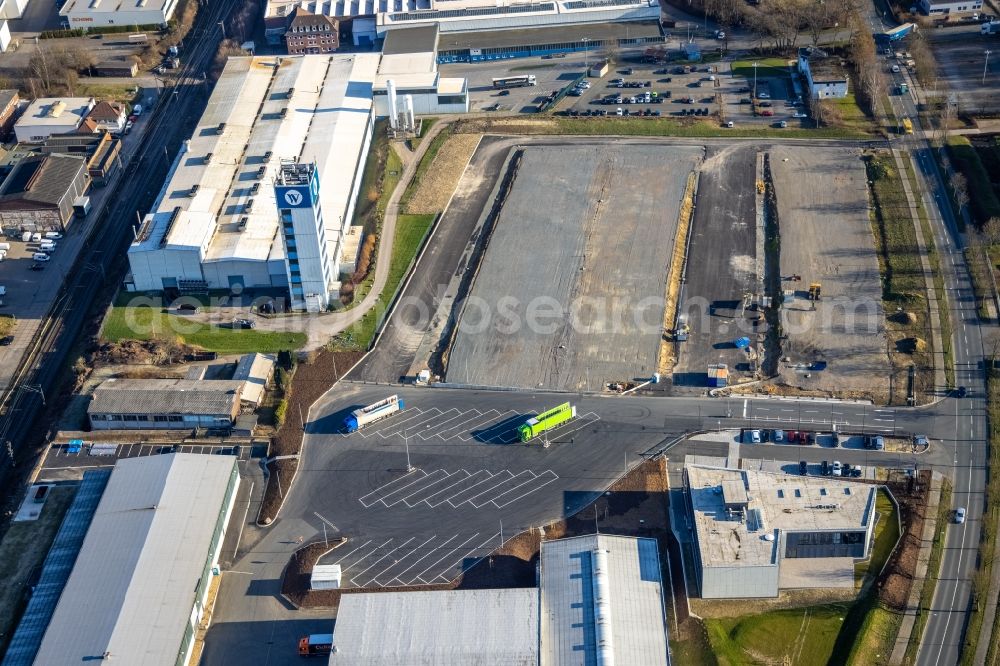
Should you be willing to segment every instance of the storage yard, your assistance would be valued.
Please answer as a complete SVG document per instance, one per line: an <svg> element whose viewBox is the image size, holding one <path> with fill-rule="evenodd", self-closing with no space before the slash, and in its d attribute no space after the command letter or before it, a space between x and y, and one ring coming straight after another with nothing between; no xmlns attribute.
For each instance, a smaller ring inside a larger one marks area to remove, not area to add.
<svg viewBox="0 0 1000 666"><path fill-rule="evenodd" d="M704 154L702 147L637 145L616 147L604 142L582 145L527 148L511 191L501 211L471 293L465 303L448 362L446 379L452 383L574 390L601 390L608 382L650 377L656 370L663 315L665 286L681 199L689 174Z"/></svg>
<svg viewBox="0 0 1000 666"><path fill-rule="evenodd" d="M776 146L770 149L770 165L776 198L778 223L781 237L780 266L784 296L782 312L783 341L780 368L780 382L798 388L825 391L858 391L884 397L888 390L889 365L885 328L885 316L881 299L879 268L873 240L864 167L857 150L831 148L825 149ZM821 300L811 300L808 295L811 284L821 284Z"/></svg>

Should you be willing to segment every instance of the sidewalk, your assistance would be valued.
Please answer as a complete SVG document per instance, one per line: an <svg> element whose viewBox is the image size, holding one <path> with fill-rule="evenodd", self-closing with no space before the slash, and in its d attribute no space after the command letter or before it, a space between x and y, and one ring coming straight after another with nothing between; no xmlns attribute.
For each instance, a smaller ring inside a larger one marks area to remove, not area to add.
<svg viewBox="0 0 1000 666"><path fill-rule="evenodd" d="M936 526L936 518L940 500L943 476L938 472L933 472L931 486L929 491L926 514L921 535L921 544L918 556L916 569L902 623L899 630L889 663L894 665L902 663L918 614L931 609L920 609L920 599L924 584L927 582L928 567Z"/></svg>
<svg viewBox="0 0 1000 666"><path fill-rule="evenodd" d="M361 320L378 302L387 281L390 268L396 224L400 213L399 206L400 199L414 177L417 167L433 140L448 123L443 120L436 123L423 137L416 151L403 150L397 152L404 164L403 173L387 204L378 244L374 283L364 299L349 309L316 315L295 314L272 317L258 317L255 319L257 331L294 332L304 332L309 337L302 351L311 351L324 347L332 337ZM230 321L236 316L246 316L246 311L226 310L218 310L185 315L185 318L208 324L217 324Z"/></svg>

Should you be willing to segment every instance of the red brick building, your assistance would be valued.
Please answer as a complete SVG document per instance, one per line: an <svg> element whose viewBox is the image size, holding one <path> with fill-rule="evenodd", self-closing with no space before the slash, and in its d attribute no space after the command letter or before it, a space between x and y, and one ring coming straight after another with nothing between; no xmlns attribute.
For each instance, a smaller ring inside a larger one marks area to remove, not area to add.
<svg viewBox="0 0 1000 666"><path fill-rule="evenodd" d="M300 7L296 9L285 35L288 50L289 54L315 54L335 52L339 46L339 25L337 20L321 15L313 14Z"/></svg>

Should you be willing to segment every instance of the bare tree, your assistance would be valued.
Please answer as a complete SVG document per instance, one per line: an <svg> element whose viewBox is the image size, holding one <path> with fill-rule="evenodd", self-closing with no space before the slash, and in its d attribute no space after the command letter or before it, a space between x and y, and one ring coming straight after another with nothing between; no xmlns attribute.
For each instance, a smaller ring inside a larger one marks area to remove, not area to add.
<svg viewBox="0 0 1000 666"><path fill-rule="evenodd" d="M949 182L954 200L961 214L965 207L969 201L968 187L966 178L963 173L956 172L951 175Z"/></svg>

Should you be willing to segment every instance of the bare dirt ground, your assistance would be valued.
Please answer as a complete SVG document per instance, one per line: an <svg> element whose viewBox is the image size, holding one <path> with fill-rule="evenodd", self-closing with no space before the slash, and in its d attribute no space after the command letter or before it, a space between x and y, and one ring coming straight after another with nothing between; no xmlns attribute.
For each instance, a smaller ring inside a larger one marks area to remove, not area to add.
<svg viewBox="0 0 1000 666"><path fill-rule="evenodd" d="M657 538L662 556L666 551L666 538L669 530L667 500L668 481L666 460L662 458L642 463L613 485L608 492L570 518L552 523L539 530L520 533L449 584L426 586L309 591L310 575L313 567L323 553L342 544L321 542L306 545L295 554L286 568L282 584L282 594L296 606L310 608L338 606L342 593L363 592L530 587L536 585L536 565L542 541L590 534L594 534L595 512L601 533Z"/></svg>
<svg viewBox="0 0 1000 666"><path fill-rule="evenodd" d="M770 167L776 196L780 237L780 269L785 297L781 313L782 333L787 337L782 344L782 361L779 365L780 383L807 390L868 392L883 399L888 391L889 364L879 268L870 223L866 173L858 151L849 149L825 149L776 146L770 150ZM814 302L806 298L810 284L814 282L822 283L822 299Z"/></svg>
<svg viewBox="0 0 1000 666"><path fill-rule="evenodd" d="M406 206L406 212L412 214L433 214L443 211L452 196L460 179L480 142L481 135L471 134L456 134L449 137L441 147L427 171L423 176L416 191Z"/></svg>

